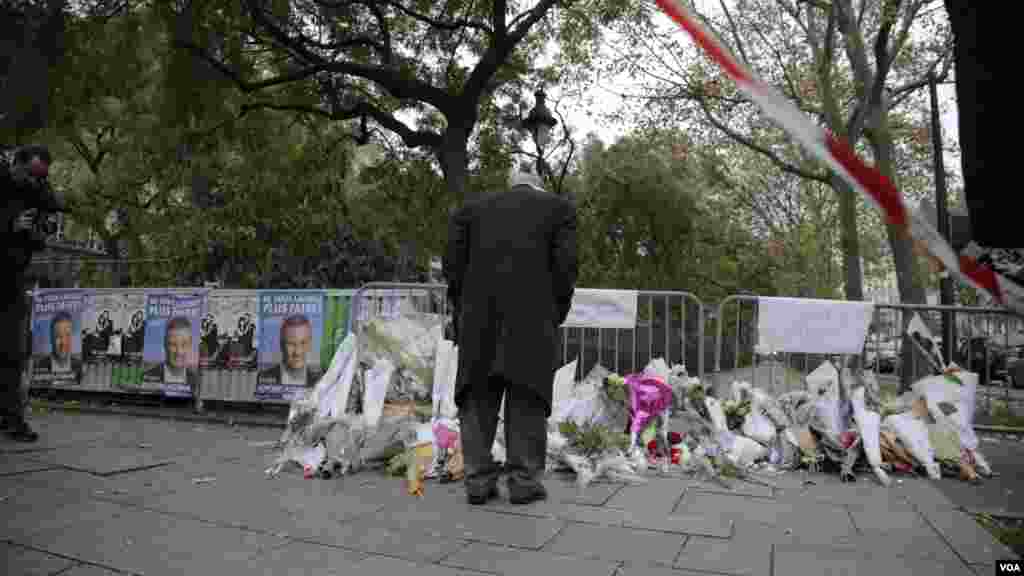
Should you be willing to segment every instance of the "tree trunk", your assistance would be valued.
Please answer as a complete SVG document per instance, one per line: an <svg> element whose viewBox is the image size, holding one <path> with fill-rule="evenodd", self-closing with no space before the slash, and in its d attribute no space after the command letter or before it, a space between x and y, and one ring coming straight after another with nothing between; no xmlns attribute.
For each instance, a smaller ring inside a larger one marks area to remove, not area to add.
<svg viewBox="0 0 1024 576"><path fill-rule="evenodd" d="M467 191L468 149L468 141L469 131L450 126L445 132L442 146L438 153L439 160L442 168L448 193L456 199L457 205L462 205L467 199L467 192L472 196L472 192Z"/></svg>
<svg viewBox="0 0 1024 576"><path fill-rule="evenodd" d="M66 6L66 0L48 0L44 3L35 3L19 7L7 6L0 10L0 20L6 21L0 29L0 52L0 83L6 86L0 93L0 129L12 139L8 144L19 145L26 144L35 133L47 126L52 92L50 84L52 71L59 63L64 53L64 13ZM17 22L24 22L19 29Z"/></svg>
<svg viewBox="0 0 1024 576"><path fill-rule="evenodd" d="M912 240L908 233L893 225L887 224L886 229L889 245L893 255L900 300L902 304L926 304L925 289L916 271ZM874 118L870 140L878 169L881 173L895 182L892 159L893 143L885 115L878 113ZM909 390L913 382L923 375L919 369L922 365L922 360L917 353L912 341L906 334L906 329L915 314L904 312L902 316L901 377L901 391ZM922 316L922 320L927 322L927 318Z"/></svg>
<svg viewBox="0 0 1024 576"><path fill-rule="evenodd" d="M852 301L860 301L864 299L863 290L863 279L856 211L857 206L855 192L847 182L834 174L831 179L833 188L838 192L840 203L840 226L844 273L845 277L845 299Z"/></svg>

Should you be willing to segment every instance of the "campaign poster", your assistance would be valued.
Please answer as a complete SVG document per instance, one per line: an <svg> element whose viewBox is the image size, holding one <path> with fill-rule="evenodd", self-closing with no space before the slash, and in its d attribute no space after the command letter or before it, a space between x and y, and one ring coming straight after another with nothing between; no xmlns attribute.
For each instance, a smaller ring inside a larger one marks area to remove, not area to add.
<svg viewBox="0 0 1024 576"><path fill-rule="evenodd" d="M230 370L252 372L258 368L257 353L257 344L258 298L257 294L239 295L211 293L208 302L208 310L201 324L201 334L199 364L201 369Z"/></svg>
<svg viewBox="0 0 1024 576"><path fill-rule="evenodd" d="M206 314L207 294L194 294L186 295L167 293L148 293L146 298L145 319L145 337L143 355L143 382L150 385L157 384L166 397L192 397L198 389L199 378L198 363L201 323Z"/></svg>
<svg viewBox="0 0 1024 576"><path fill-rule="evenodd" d="M122 314L124 325L124 334L122 340L122 356L125 363L129 365L142 366L145 337L146 303L148 294L140 292L122 294Z"/></svg>
<svg viewBox="0 0 1024 576"><path fill-rule="evenodd" d="M146 296L145 292L131 291L118 294L121 303L120 320L119 328L121 332L120 344L121 348L121 354L117 361L112 365L111 384L113 388L134 393L144 392L143 385L143 353L145 337L145 312Z"/></svg>
<svg viewBox="0 0 1024 576"><path fill-rule="evenodd" d="M34 295L32 306L32 342L33 366L32 381L35 386L76 386L81 384L83 368L81 335L82 327L82 313L91 291L76 289L61 290L41 290Z"/></svg>
<svg viewBox="0 0 1024 576"><path fill-rule="evenodd" d="M305 389L314 387L321 374L321 345L323 333L325 296L323 292L311 291L261 291L259 295L259 370L255 395L258 400L292 400Z"/></svg>
<svg viewBox="0 0 1024 576"><path fill-rule="evenodd" d="M124 328L122 295L114 293L93 293L84 307L82 314L82 351L84 362L88 364L96 364L115 361L121 358L121 344Z"/></svg>
<svg viewBox="0 0 1024 576"><path fill-rule="evenodd" d="M352 297L339 295L330 295L325 300L324 327L323 345L321 346L320 363L322 367L330 366L334 354L346 336L348 318Z"/></svg>

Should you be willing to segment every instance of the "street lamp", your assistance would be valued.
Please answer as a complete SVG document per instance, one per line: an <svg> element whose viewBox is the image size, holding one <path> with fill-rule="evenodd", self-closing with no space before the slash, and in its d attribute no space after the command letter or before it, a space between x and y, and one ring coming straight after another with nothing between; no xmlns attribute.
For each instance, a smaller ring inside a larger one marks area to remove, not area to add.
<svg viewBox="0 0 1024 576"><path fill-rule="evenodd" d="M544 148L550 140L550 132L558 123L546 105L546 95L543 90L536 90L535 95L535 105L528 115L522 122L522 127L530 132L537 148L538 158L538 175L542 176Z"/></svg>

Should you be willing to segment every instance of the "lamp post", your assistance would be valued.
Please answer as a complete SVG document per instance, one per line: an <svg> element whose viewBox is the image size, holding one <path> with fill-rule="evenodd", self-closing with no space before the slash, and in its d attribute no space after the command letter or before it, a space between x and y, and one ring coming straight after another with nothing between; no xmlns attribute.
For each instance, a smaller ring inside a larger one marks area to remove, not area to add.
<svg viewBox="0 0 1024 576"><path fill-rule="evenodd" d="M551 131L558 123L546 105L546 95L543 90L536 90L535 95L535 105L526 118L522 120L521 127L531 133L538 153L537 168L538 176L543 178L545 169L544 154L544 149L549 142Z"/></svg>
<svg viewBox="0 0 1024 576"><path fill-rule="evenodd" d="M931 117L931 132L933 148L933 158L936 192L937 230L948 243L951 238L947 199L946 176L944 167L941 128L937 90L937 79L933 71L928 77L930 93ZM954 316L949 310L943 310L942 315L942 353L945 362L951 363L956 339ZM949 306L953 305L952 290L952 280L948 271L944 270L940 282L940 305Z"/></svg>

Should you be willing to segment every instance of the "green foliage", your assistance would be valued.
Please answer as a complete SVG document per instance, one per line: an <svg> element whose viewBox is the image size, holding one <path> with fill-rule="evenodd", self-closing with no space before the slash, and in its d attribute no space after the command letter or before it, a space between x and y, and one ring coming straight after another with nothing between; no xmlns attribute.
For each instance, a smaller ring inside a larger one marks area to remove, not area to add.
<svg viewBox="0 0 1024 576"><path fill-rule="evenodd" d="M611 401L626 405L628 401L628 391L626 385L625 380L621 375L613 374L607 376L604 383L605 393Z"/></svg>
<svg viewBox="0 0 1024 576"><path fill-rule="evenodd" d="M559 432L566 438L571 449L578 454L590 458L595 457L610 451L617 450L625 452L629 447L629 436L623 433L610 431L607 427L589 422L582 425L569 421L558 424Z"/></svg>
<svg viewBox="0 0 1024 576"><path fill-rule="evenodd" d="M600 287L689 290L709 302L747 287L766 293L771 291L770 274L772 263L764 261L757 243L745 226L735 218L721 201L717 159L693 149L684 135L671 131L633 133L608 147L593 139L582 150L579 171L567 185L577 200L579 216L580 285Z"/></svg>
<svg viewBox="0 0 1024 576"><path fill-rule="evenodd" d="M843 274L833 272L840 255L840 237L854 239L863 254L866 276L888 276L893 269L891 243L896 242L873 210L858 199L855 228L843 227L835 219L835 206L820 205L818 188L830 185L827 167L810 160L800 147L741 94L735 84L701 54L699 49L668 18L637 9L611 26L622 40L593 59L604 75L625 76L635 81L615 119L635 125L685 127L695 144L714 150L728 167L748 168L732 178L730 194L763 222L754 226L755 235L783 247L774 284L779 293L833 298ZM837 4L813 3L797 6L782 0L748 0L733 4L695 6L705 23L756 74L778 89L811 119L840 136L849 136L859 153L874 160L883 172L893 178L911 205L933 188L928 138L920 138L928 102L920 81L937 62L939 73L948 69L950 40L945 11L926 8L919 2L894 3L870 0L861 3L847 26ZM875 61L873 48L885 25L892 25L885 48L894 58L890 69ZM868 100L878 72L885 72L884 82L892 97L880 104ZM853 251L843 254L847 268L858 257ZM856 111L867 112L862 123L856 123ZM780 208L795 219L779 219ZM825 33L835 33L827 42Z"/></svg>

